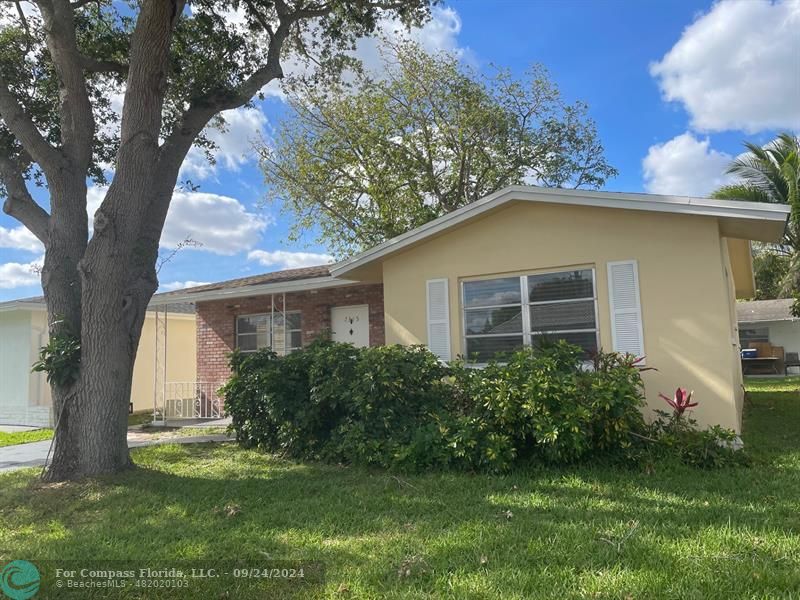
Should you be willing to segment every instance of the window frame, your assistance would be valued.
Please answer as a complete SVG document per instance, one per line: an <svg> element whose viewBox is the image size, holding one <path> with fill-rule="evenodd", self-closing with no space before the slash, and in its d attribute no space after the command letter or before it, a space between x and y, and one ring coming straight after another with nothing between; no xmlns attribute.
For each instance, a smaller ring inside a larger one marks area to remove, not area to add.
<svg viewBox="0 0 800 600"><path fill-rule="evenodd" d="M241 334L239 331L239 320L244 318L253 317L266 317L269 325L268 337L269 341L268 347L273 350L274 328L275 313L265 312L260 313L252 313L236 315L234 318L234 348L240 352L246 354L251 354L259 351L263 349L258 347L254 350L241 350L239 343L240 335L253 336L257 336L257 333L247 333ZM298 310L293 310L278 314L284 314L284 323L286 323L287 317L294 314L300 315L300 328L286 329L284 324L284 338L290 340L290 334L294 332L300 332L301 336L301 345L296 347L285 347L286 354L302 349L302 311Z"/></svg>
<svg viewBox="0 0 800 600"><path fill-rule="evenodd" d="M518 274L500 274L489 276L477 276L460 280L461 339L464 356L469 360L467 348L467 340L475 338L489 338L512 337L519 335L523 341L523 347L532 347L532 337L539 335L574 333L595 333L596 347L600 350L600 324L596 269L595 265L584 265L573 267L559 267L550 269L525 272ZM575 302L585 302L592 299L594 306L595 328L589 328L531 331L531 307L552 304L561 304ZM572 298L560 300L529 301L529 293L528 278L533 276L591 270L592 292L592 297ZM521 310L522 322L522 330L519 334L511 333L483 334L467 334L467 311L472 310L506 308L518 306ZM465 285L473 282L518 278L520 287L521 303L501 304L489 306L467 307L466 302ZM478 366L485 365L489 362L474 362Z"/></svg>

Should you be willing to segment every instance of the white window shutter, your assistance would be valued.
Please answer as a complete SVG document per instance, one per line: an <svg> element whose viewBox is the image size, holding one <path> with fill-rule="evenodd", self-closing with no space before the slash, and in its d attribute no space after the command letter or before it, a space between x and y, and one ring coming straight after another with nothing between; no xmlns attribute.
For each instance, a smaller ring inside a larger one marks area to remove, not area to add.
<svg viewBox="0 0 800 600"><path fill-rule="evenodd" d="M443 360L447 361L451 360L450 330L448 284L448 278L428 280L426 285L427 307L427 323L428 345L430 351Z"/></svg>
<svg viewBox="0 0 800 600"><path fill-rule="evenodd" d="M629 353L638 357L644 357L643 331L638 272L638 265L636 260L607 262L613 351L624 353Z"/></svg>

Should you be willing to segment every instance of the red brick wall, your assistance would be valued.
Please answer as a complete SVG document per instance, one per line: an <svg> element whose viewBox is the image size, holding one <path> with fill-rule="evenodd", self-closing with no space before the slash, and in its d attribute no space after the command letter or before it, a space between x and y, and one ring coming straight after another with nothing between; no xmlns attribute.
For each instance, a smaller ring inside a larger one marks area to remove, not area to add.
<svg viewBox="0 0 800 600"><path fill-rule="evenodd" d="M238 315L269 313L271 308L271 295L202 302L196 304L197 328L197 381L216 383L224 382L229 375L227 354L233 350L235 342L235 322ZM302 315L302 336L304 346L331 327L330 319L332 307L369 304L370 346L385 344L383 284L371 284L331 288L286 294L286 311L300 311ZM276 310L281 308L282 294L275 294Z"/></svg>

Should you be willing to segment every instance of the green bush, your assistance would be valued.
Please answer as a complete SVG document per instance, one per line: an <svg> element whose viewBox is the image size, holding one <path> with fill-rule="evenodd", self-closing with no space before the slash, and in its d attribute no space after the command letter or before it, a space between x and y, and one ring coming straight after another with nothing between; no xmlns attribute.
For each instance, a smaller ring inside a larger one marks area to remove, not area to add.
<svg viewBox="0 0 800 600"><path fill-rule="evenodd" d="M563 342L534 349L525 349L510 355L506 363L492 362L482 369L475 369L463 364L454 366L454 379L459 390L460 426L452 433L451 442L462 458L474 468L506 469L516 459L539 457L549 462L560 463L579 461L591 454L614 450L631 444L630 432L644 427L640 408L644 404L640 374L633 357L614 354L598 354L593 369L586 369L581 349Z"/></svg>
<svg viewBox="0 0 800 600"><path fill-rule="evenodd" d="M749 456L741 448L737 448L738 437L734 431L717 425L701 430L695 420L681 414L657 411L658 417L648 425L643 436L638 437L638 447L633 449L631 456L637 463L651 466L655 463L672 460L697 468L714 469L732 466L746 466L750 464Z"/></svg>
<svg viewBox="0 0 800 600"><path fill-rule="evenodd" d="M311 458L408 470L450 467L477 470L503 471L522 461L542 460L557 463L572 462L626 448L631 444L631 433L645 428L640 410L643 403L641 377L632 357L600 353L592 370L585 367L580 349L563 342L534 350L526 349L510 355L505 363L493 362L480 369L461 362L447 367L424 347L389 346L360 349L328 341L318 341L303 350L281 358L266 350L250 355L232 355L233 376L223 389L232 426L240 443L299 458Z"/></svg>

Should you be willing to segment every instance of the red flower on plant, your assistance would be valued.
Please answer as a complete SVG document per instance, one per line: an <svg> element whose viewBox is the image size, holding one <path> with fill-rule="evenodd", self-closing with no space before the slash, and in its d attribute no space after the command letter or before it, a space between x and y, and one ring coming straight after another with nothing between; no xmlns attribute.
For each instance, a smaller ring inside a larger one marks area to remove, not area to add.
<svg viewBox="0 0 800 600"><path fill-rule="evenodd" d="M693 392L687 392L687 390L679 387L675 393L674 398L670 398L665 395L660 393L659 396L665 400L674 410L677 415L679 416L683 415L684 411L690 408L697 406L697 402L691 403Z"/></svg>

